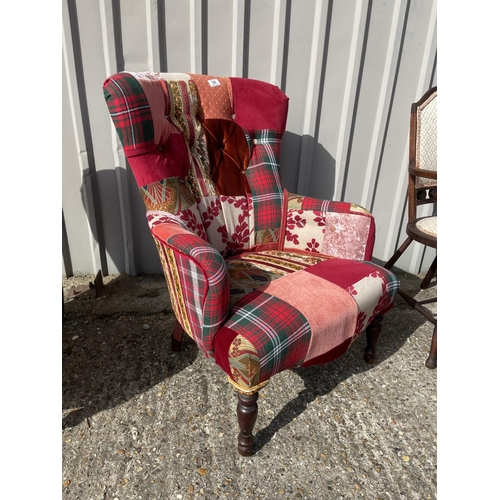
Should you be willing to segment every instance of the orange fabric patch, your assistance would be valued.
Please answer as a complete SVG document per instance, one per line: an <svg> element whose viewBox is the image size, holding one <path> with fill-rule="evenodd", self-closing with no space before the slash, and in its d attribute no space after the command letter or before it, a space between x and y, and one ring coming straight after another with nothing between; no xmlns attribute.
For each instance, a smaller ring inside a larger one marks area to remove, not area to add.
<svg viewBox="0 0 500 500"><path fill-rule="evenodd" d="M200 99L199 112L201 119L216 118L220 118L231 119L233 112L233 101L231 81L228 77L216 77L205 75L198 75L190 74L189 76L194 82L197 88L198 94ZM211 86L209 82L216 79L221 85Z"/></svg>
<svg viewBox="0 0 500 500"><path fill-rule="evenodd" d="M203 124L206 134L207 148L210 161L210 170L212 179L217 188L217 194L231 196L240 196L252 193L245 175L245 172L249 162L250 154L247 140L243 131L233 120L211 119L204 119Z"/></svg>

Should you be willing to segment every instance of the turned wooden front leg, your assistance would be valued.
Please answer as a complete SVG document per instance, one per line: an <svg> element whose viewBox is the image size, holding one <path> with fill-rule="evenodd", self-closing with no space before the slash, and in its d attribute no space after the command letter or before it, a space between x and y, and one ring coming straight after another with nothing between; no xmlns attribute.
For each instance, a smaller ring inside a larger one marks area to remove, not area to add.
<svg viewBox="0 0 500 500"><path fill-rule="evenodd" d="M253 454L253 445L254 441L253 430L257 418L258 410L258 406L257 402L258 396L257 392L251 395L245 395L238 392L237 414L240 431L238 438L238 452L243 456L248 456Z"/></svg>
<svg viewBox="0 0 500 500"><path fill-rule="evenodd" d="M365 362L369 363L373 363L375 359L376 355L376 346L378 342L381 332L382 328L383 315L377 315L368 326L366 330L366 334L367 344L365 349L364 358Z"/></svg>
<svg viewBox="0 0 500 500"><path fill-rule="evenodd" d="M435 369L437 366L437 323L434 327L434 328L431 345L428 358L427 359L425 363L428 369Z"/></svg>

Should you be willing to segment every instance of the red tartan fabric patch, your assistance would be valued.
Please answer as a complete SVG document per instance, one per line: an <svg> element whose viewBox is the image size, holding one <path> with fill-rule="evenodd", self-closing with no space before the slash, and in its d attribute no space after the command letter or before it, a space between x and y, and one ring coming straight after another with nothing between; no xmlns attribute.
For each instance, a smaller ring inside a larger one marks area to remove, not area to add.
<svg viewBox="0 0 500 500"><path fill-rule="evenodd" d="M246 171L246 176L252 192L255 224L254 231L274 230L281 227L282 211L284 195L279 173L279 160L282 134L278 131L268 130L262 130L255 133L253 153Z"/></svg>
<svg viewBox="0 0 500 500"><path fill-rule="evenodd" d="M173 224L167 224L152 227L153 234L161 241L174 250L181 289L188 316L189 322L193 330L194 340L206 355L212 359L214 355L213 344L214 337L227 316L229 308L229 295L230 289L225 262L219 252L195 235L190 233L185 229Z"/></svg>
<svg viewBox="0 0 500 500"><path fill-rule="evenodd" d="M324 212L330 212L349 213L351 208L351 204L344 202L322 200L314 198L308 197L304 197L302 203L302 210L314 210Z"/></svg>
<svg viewBox="0 0 500 500"><path fill-rule="evenodd" d="M141 86L135 77L126 73L119 73L107 79L104 83L104 96L112 119L127 156L144 153L155 149L153 120L149 104Z"/></svg>
<svg viewBox="0 0 500 500"><path fill-rule="evenodd" d="M242 298L231 311L231 316L225 325L225 329L241 334L256 350L260 359L260 382L267 380L273 375L286 369L300 366L304 360L308 350L311 336L310 326L305 317L295 308L289 304L269 294L259 291L255 291Z"/></svg>

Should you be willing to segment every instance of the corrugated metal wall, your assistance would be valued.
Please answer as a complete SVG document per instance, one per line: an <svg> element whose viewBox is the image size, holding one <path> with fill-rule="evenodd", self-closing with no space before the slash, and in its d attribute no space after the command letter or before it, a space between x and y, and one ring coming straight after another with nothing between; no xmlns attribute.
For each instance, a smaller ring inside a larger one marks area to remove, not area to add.
<svg viewBox="0 0 500 500"><path fill-rule="evenodd" d="M409 118L410 106L429 88L437 84L437 0L67 0L63 4L63 67L62 126L63 275L125 272L131 274L162 272L155 247L147 226L143 203L122 151L103 98L102 85L106 77L118 71L194 72L218 76L240 76L260 79L278 85L290 98L289 115L282 148L282 177L286 189L301 194L356 203L370 209L377 220L376 262L386 261L405 237ZM416 273L426 270L436 252L415 243L396 264L399 268Z"/></svg>

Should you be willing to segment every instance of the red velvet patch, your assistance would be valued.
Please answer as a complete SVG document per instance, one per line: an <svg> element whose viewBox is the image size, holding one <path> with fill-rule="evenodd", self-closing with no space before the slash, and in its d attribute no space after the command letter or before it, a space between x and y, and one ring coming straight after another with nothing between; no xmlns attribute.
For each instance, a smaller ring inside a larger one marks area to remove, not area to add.
<svg viewBox="0 0 500 500"><path fill-rule="evenodd" d="M247 131L252 131L268 129L283 131L285 130L289 99L277 86L264 82L251 79L231 77L233 96L234 119L241 127Z"/></svg>
<svg viewBox="0 0 500 500"><path fill-rule="evenodd" d="M150 152L140 155L128 157L129 163L139 187L141 187L166 178L179 176L184 177L187 173L189 169L189 158L185 140L182 134L170 134L167 141L161 148L161 150L155 149Z"/></svg>
<svg viewBox="0 0 500 500"><path fill-rule="evenodd" d="M233 120L217 119L205 119L203 123L207 143L207 147L210 161L210 168L212 180L216 185L219 195L236 196L243 196L251 192L245 173L250 157L250 153L248 143L244 131Z"/></svg>
<svg viewBox="0 0 500 500"><path fill-rule="evenodd" d="M367 261L371 261L372 259L372 255L375 242L375 237L376 231L374 219L372 219L369 229L369 232L366 245L365 252L364 260Z"/></svg>
<svg viewBox="0 0 500 500"><path fill-rule="evenodd" d="M231 378L233 378L231 372L229 360L229 350L232 343L238 334L238 333L231 329L224 326L217 332L214 338L213 347L215 352L215 356L216 364L222 368Z"/></svg>
<svg viewBox="0 0 500 500"><path fill-rule="evenodd" d="M306 367L316 365L324 364L332 361L336 359L346 352L350 345L353 339L348 338L341 344L337 346L331 350L315 358L311 359L304 363L303 363L302 367Z"/></svg>
<svg viewBox="0 0 500 500"><path fill-rule="evenodd" d="M313 266L307 267L304 271L312 274L329 281L345 289L369 275L373 271L373 267L360 261L355 261L348 259L333 258L324 261Z"/></svg>

